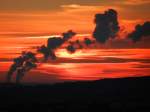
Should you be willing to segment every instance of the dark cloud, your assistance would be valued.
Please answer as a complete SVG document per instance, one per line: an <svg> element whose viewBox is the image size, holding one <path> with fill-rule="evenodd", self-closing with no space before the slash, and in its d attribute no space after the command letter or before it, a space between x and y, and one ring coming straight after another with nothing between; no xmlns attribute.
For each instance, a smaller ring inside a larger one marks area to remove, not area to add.
<svg viewBox="0 0 150 112"><path fill-rule="evenodd" d="M82 50L83 46L80 40L76 40L75 42L80 50L81 48Z"/></svg>
<svg viewBox="0 0 150 112"><path fill-rule="evenodd" d="M42 53L44 57L44 61L47 61L49 57L50 58L53 60L55 60L56 59L55 50L60 47L61 47L61 44L62 46L65 42L69 42L69 38L70 39L75 35L77 34L71 30L69 30L69 31L62 34L62 37L55 37L49 38L47 42L47 46L43 45L36 50L41 53ZM69 48L70 50L70 47Z"/></svg>
<svg viewBox="0 0 150 112"><path fill-rule="evenodd" d="M70 46L69 44L66 48L69 53L75 53L76 51L76 50L75 46L70 44Z"/></svg>
<svg viewBox="0 0 150 112"><path fill-rule="evenodd" d="M63 44L70 39L75 35L77 34L71 30L70 30L67 32L62 34L63 37L57 37L49 38L47 44L48 49L55 49L59 47Z"/></svg>
<svg viewBox="0 0 150 112"><path fill-rule="evenodd" d="M53 38L49 38L47 44L48 49L55 49L61 46L64 42L64 40L60 37L51 37Z"/></svg>
<svg viewBox="0 0 150 112"><path fill-rule="evenodd" d="M56 59L56 56L53 50L51 49L47 49L49 48L44 45L43 45L37 49L38 52L43 54L44 58L44 62L48 60L48 58L52 58L50 59L54 60Z"/></svg>
<svg viewBox="0 0 150 112"><path fill-rule="evenodd" d="M142 37L149 37L150 35L150 22L148 21L146 22L142 25L138 24L137 26L136 24L135 30L128 35L128 38L132 39L133 43L134 42L140 41Z"/></svg>
<svg viewBox="0 0 150 112"><path fill-rule="evenodd" d="M94 42L88 38L84 38L84 41L85 45L89 46L90 45Z"/></svg>
<svg viewBox="0 0 150 112"><path fill-rule="evenodd" d="M89 47L91 46L89 45L96 44L94 40L88 39L90 38L85 37L83 41L82 39L82 41L78 39L79 40L71 41L70 41L68 46L66 48L67 51L72 54L76 52L77 50Z"/></svg>
<svg viewBox="0 0 150 112"><path fill-rule="evenodd" d="M117 11L116 11L112 9L108 9L110 10L106 11L102 14L97 14L95 15L95 19L96 27L93 33L94 38L100 43L104 43L110 38L114 38L117 33L119 30L120 29L118 21Z"/></svg>
<svg viewBox="0 0 150 112"><path fill-rule="evenodd" d="M20 81L23 77L25 74L26 73L37 66L36 64L37 60L34 53L30 52L23 52L22 55L17 58L14 59L13 63L10 68L7 74L7 81L10 82L11 82L11 79L13 75L16 71L17 74L16 75L16 82L19 83L20 83Z"/></svg>

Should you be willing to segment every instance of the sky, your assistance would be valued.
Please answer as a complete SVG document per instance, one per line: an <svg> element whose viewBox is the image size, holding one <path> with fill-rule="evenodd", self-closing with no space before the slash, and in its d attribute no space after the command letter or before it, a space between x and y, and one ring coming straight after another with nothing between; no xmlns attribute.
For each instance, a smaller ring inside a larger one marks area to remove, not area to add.
<svg viewBox="0 0 150 112"><path fill-rule="evenodd" d="M149 9L150 5L150 1L148 0L94 0L0 0L0 37L9 36L27 36L25 35L32 36L45 35L58 34L63 32L69 29L71 29L79 33L84 33L84 34L93 32L95 26L94 21L94 16L96 13L100 13L110 8L116 9L118 12L119 16L120 26L128 31L131 31L137 23L142 23L145 21L150 20L150 14L149 16L150 11Z"/></svg>
<svg viewBox="0 0 150 112"><path fill-rule="evenodd" d="M64 80L80 79L89 80L97 79L105 77L119 77L134 76L150 75L149 62L150 46L149 42L150 38L143 38L135 43L126 38L128 33L133 31L133 36L140 32L134 31L135 25L140 24L144 26L140 26L144 34L139 36L140 38L144 35L148 33L149 37L149 27L145 29L144 25L145 21L150 21L150 9L149 11L150 4L150 0L0 0L0 65L2 69L0 69L0 81L5 80L5 75L12 63L12 59L21 55L22 51L27 51L36 52L36 48L41 45L46 44L49 37L53 37L53 35L57 35L67 31L71 29L78 34L73 38L74 40L78 39L82 41L86 37L90 38L96 26L94 22L95 14L103 13L109 9L115 9L118 13L118 18L119 22L120 30L116 38L108 40L105 44L94 44L89 47L83 45L84 49L77 49L76 53L72 54L68 53L65 49L56 49L56 55L58 56L58 60L54 61L50 60L50 63L39 64L38 68L30 72L32 75L26 78L27 81L31 79L31 82L37 78L41 81L45 81L45 79L49 82L56 79L59 80L63 79ZM87 72L88 67L88 74L83 76L83 72ZM95 38L95 42L99 39ZM146 26L150 25L148 22ZM112 28L111 31L115 31ZM41 54L38 58L40 59ZM83 42L80 44L84 44ZM39 75L35 74L39 73Z"/></svg>

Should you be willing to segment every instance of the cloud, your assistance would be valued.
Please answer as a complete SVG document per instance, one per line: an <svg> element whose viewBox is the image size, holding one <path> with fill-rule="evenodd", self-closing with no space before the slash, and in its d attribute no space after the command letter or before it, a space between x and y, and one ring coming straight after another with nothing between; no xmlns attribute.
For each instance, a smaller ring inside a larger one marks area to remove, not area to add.
<svg viewBox="0 0 150 112"><path fill-rule="evenodd" d="M38 10L36 11L41 10L46 11L53 10L57 10L61 9L61 5L65 4L66 5L74 4L85 5L90 6L88 5L95 6L106 4L111 2L102 1L98 0L85 0L87 1L83 0L0 0L0 11L14 11L18 10L19 11L29 11ZM74 7L73 5L72 7Z"/></svg>
<svg viewBox="0 0 150 112"><path fill-rule="evenodd" d="M101 11L102 12L107 9L112 8L113 8L117 10L119 8L117 6L107 5L87 5L73 4L69 4L65 5L60 5L62 6L59 6L65 10L70 10L72 12L78 11L76 12L83 11L89 11L87 12L96 11Z"/></svg>
<svg viewBox="0 0 150 112"><path fill-rule="evenodd" d="M96 6L86 5L72 4L68 4L70 5L61 5L62 8L69 9L88 9L86 8L98 9L96 8L101 6Z"/></svg>
<svg viewBox="0 0 150 112"><path fill-rule="evenodd" d="M112 9L108 9L110 10L103 12L105 13L99 13L95 15L95 19L96 27L93 33L93 37L95 38L97 42L101 43L105 43L108 39L109 41L109 38L114 38L119 31L120 27L119 26L118 18L118 14L116 10Z"/></svg>
<svg viewBox="0 0 150 112"><path fill-rule="evenodd" d="M128 38L132 39L134 42L140 41L142 38L143 37L150 37L150 21L145 22L143 25L138 24L137 26L136 24L135 30L128 35Z"/></svg>
<svg viewBox="0 0 150 112"><path fill-rule="evenodd" d="M127 5L139 5L150 4L150 1L148 0L128 0L124 1L124 4Z"/></svg>
<svg viewBox="0 0 150 112"><path fill-rule="evenodd" d="M80 8L81 6L82 5L75 4L72 4L68 5L61 5L62 8L72 8L70 9L74 8L77 9L75 8Z"/></svg>
<svg viewBox="0 0 150 112"><path fill-rule="evenodd" d="M61 47L61 45L62 45L74 36L77 34L71 30L69 30L69 31L62 34L62 37L52 37L48 38L47 42L47 46L43 45L40 47L39 47L37 51L43 54L44 58L44 61L47 61L49 57L53 60L57 59L56 58L55 51L56 49Z"/></svg>
<svg viewBox="0 0 150 112"><path fill-rule="evenodd" d="M103 1L105 0L100 1L102 0L91 0L93 1L89 0L0 0L0 10L10 11L13 10L27 11L40 10L54 10L62 8L60 6L64 4L66 5L73 4L85 5L90 6L88 5L96 6L100 5L109 4L113 3L113 1L109 2L106 2L109 0Z"/></svg>

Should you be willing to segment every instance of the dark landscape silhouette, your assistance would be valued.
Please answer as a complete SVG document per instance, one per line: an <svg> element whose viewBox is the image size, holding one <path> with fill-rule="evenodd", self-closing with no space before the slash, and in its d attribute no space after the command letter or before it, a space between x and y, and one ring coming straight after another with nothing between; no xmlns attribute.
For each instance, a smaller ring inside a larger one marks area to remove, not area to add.
<svg viewBox="0 0 150 112"><path fill-rule="evenodd" d="M149 105L150 98L149 93L150 95L150 90L149 92L150 86L150 77L137 77L135 78L113 79L106 79L94 81L80 82L61 83L50 85L27 85L5 84L0 84L0 91L1 89L0 96L1 101L0 104L0 111L4 112L19 111L23 111L56 112L64 111L67 112L122 112L128 112L132 111L137 112L148 112L150 109L150 103Z"/></svg>

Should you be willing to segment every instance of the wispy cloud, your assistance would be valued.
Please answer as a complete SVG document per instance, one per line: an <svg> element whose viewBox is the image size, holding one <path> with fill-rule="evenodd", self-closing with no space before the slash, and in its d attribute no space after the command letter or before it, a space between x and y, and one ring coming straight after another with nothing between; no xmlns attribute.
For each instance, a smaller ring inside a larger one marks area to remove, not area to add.
<svg viewBox="0 0 150 112"><path fill-rule="evenodd" d="M123 2L124 4L129 5L137 5L150 4L150 0L127 0Z"/></svg>
<svg viewBox="0 0 150 112"><path fill-rule="evenodd" d="M74 4L70 4L68 5L61 5L61 9L62 7L65 11L73 13L77 12L80 16L83 16L79 14L81 14L82 13L91 15L89 14L92 13L94 14L99 12L103 12L108 9L112 9L110 8L114 9L119 10L119 7L115 6L107 5L109 6L99 5L84 5Z"/></svg>
<svg viewBox="0 0 150 112"><path fill-rule="evenodd" d="M92 8L93 9L94 7L94 9L98 7L98 6L85 5L74 4L71 4L67 5L61 5L62 8L66 8L69 9L67 8L72 9L79 9Z"/></svg>

